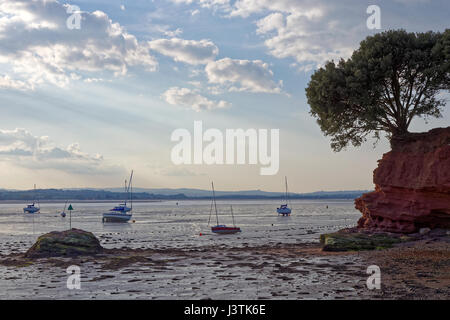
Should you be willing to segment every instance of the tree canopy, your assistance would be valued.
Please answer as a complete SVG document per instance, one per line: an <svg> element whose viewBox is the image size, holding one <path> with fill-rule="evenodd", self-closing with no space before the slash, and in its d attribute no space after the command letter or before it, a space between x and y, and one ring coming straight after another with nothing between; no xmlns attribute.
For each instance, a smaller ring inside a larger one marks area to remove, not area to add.
<svg viewBox="0 0 450 320"><path fill-rule="evenodd" d="M441 117L442 108L445 104L444 96L439 94L450 89L450 28L443 32L409 33L403 30L393 30L380 33L366 38L348 60L341 59L338 63L328 62L313 74L306 90L306 95L311 109L310 113L316 118L321 129L326 136L331 136L331 146L334 151L339 151L349 145L360 146L371 133L377 140L382 132L386 132L388 137L407 134L413 117Z"/></svg>

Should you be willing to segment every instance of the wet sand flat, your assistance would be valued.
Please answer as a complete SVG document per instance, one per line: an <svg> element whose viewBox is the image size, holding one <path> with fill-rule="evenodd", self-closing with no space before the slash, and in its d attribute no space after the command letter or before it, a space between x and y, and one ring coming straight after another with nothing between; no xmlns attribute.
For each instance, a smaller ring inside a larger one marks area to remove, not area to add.
<svg viewBox="0 0 450 320"><path fill-rule="evenodd" d="M450 299L450 251L448 243L425 243L417 242L382 251L333 253L322 252L318 244L284 244L238 248L222 247L206 247L198 249L110 249L104 254L91 257L38 259L28 266L22 254L13 254L0 257L0 299L195 299L424 299ZM366 285L368 265L379 264L382 276L382 286L380 290L369 290ZM68 290L66 284L68 275L65 269L70 265L78 265L81 269L81 290Z"/></svg>

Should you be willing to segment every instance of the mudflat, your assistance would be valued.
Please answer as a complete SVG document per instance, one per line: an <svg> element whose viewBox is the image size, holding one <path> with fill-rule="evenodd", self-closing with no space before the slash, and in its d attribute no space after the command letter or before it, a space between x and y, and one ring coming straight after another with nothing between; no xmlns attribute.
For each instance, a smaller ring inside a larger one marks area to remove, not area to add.
<svg viewBox="0 0 450 320"><path fill-rule="evenodd" d="M29 259L22 252L0 256L0 299L8 299L137 299L446 299L450 299L450 237L401 243L390 249L370 251L324 252L319 244L280 244L241 247L211 246L199 248L153 249L107 249L101 254L69 258L55 257L51 258ZM369 290L365 282L369 276L366 272L369 265L378 265L381 271L381 289ZM79 266L81 271L81 289L67 289L67 268L72 265Z"/></svg>

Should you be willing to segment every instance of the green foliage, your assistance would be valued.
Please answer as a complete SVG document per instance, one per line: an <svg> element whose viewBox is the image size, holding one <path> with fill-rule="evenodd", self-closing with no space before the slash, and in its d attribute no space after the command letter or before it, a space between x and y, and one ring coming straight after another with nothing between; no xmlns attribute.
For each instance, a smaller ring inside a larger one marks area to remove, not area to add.
<svg viewBox="0 0 450 320"><path fill-rule="evenodd" d="M413 117L440 117L445 101L439 94L442 90L448 91L450 87L450 28L443 33L428 32L424 33L408 33L404 30L388 31L367 37L348 60L342 60L337 63L331 61L313 74L306 90L307 99L311 109L310 113L316 118L321 129L326 136L331 136L331 146L334 151L340 151L350 143L355 146L359 146L366 141L367 135L372 134L378 139L381 132L386 132L389 137L406 134Z"/></svg>

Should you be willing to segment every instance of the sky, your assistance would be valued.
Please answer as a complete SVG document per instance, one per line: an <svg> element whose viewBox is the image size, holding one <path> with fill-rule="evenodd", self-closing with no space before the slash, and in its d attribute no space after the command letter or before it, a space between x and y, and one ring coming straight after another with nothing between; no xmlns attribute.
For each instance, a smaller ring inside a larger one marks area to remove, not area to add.
<svg viewBox="0 0 450 320"><path fill-rule="evenodd" d="M51 0L0 0L0 189L31 189L35 183L38 188L117 187L134 171L134 186L153 188L193 188L208 189L212 180L218 190L254 190L279 191L284 188L284 176L288 177L290 192L373 189L372 174L382 154L390 150L385 137L374 147L370 140L360 148L350 147L338 153L331 151L329 138L324 136L309 111L304 91L313 72L329 60L349 57L365 37L385 30L401 28L411 32L442 31L449 27L450 2L443 0L339 1L309 0L87 0L70 2ZM171 152L176 143L170 139L175 129L186 129L193 133L194 121L202 121L204 130L214 127L224 133L228 129L279 129L279 171L273 175L260 175L261 164L173 164ZM414 120L410 131L422 131L449 125L450 113L447 106L441 119ZM371 14L366 11L369 5L379 5L382 29L368 29L366 22Z"/></svg>

